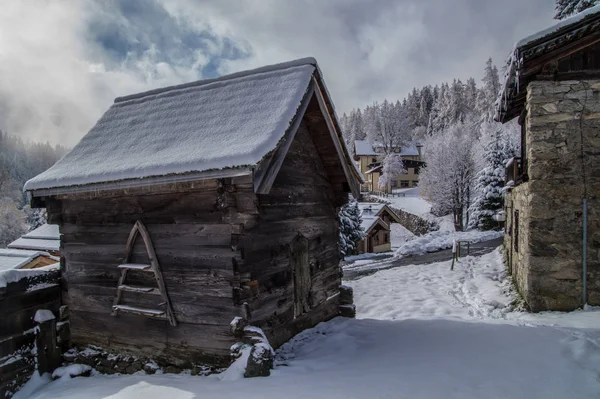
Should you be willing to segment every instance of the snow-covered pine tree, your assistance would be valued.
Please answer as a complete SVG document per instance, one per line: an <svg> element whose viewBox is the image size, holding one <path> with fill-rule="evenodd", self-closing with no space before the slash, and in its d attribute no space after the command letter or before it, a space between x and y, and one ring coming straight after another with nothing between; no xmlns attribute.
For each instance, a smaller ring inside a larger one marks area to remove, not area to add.
<svg viewBox="0 0 600 399"><path fill-rule="evenodd" d="M600 3L600 0L556 0L556 13L554 18L561 20L592 7Z"/></svg>
<svg viewBox="0 0 600 399"><path fill-rule="evenodd" d="M512 155L505 153L509 150L503 142L501 127L499 124L490 125L489 123L488 127L493 130L488 141L484 146L483 161L484 166L476 175L475 196L472 207L472 226L484 230L500 229L499 224L493 220L493 216L503 208L504 201L502 189L504 185L505 174L505 170L504 166L507 159Z"/></svg>
<svg viewBox="0 0 600 399"><path fill-rule="evenodd" d="M0 199L0 248L4 248L10 243L24 234L27 230L24 213L18 209L16 203L12 200L6 197Z"/></svg>
<svg viewBox="0 0 600 399"><path fill-rule="evenodd" d="M339 214L340 228L339 244L341 257L344 257L352 255L356 253L356 243L364 238L365 234L361 226L361 221L362 223L357 201L352 201L342 207Z"/></svg>
<svg viewBox="0 0 600 399"><path fill-rule="evenodd" d="M493 122L495 111L495 102L500 90L500 83L498 70L490 57L486 63L486 67L485 67L482 87L477 95L476 107L476 112L481 115L480 122Z"/></svg>
<svg viewBox="0 0 600 399"><path fill-rule="evenodd" d="M26 218L26 222L28 226L28 230L31 231L41 226L47 222L47 213L45 208L31 208L28 204L22 208Z"/></svg>
<svg viewBox="0 0 600 399"><path fill-rule="evenodd" d="M383 163L382 173L379 179L379 188L385 191L390 187L391 187L393 182L398 179L401 174L407 173L402 158L399 154L394 153L390 153L384 158Z"/></svg>

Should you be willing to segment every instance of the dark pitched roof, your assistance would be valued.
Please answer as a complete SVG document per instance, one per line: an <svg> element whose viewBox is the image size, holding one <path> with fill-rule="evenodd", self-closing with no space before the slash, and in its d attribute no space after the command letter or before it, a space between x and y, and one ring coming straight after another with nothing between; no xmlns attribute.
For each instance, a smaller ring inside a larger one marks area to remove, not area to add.
<svg viewBox="0 0 600 399"><path fill-rule="evenodd" d="M541 71L544 64L548 61L556 58L564 52L570 49L583 39L595 34L600 40L600 4L564 20L548 28L527 37L516 43L513 50L507 59L506 71L504 77L504 82L496 103L496 120L504 123L520 115L524 106L527 86Z"/></svg>

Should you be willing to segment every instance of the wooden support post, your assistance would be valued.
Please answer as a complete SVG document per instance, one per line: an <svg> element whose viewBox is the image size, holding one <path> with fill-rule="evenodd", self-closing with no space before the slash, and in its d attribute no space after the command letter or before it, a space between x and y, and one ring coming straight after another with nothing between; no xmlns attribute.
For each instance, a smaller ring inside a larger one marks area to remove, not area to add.
<svg viewBox="0 0 600 399"><path fill-rule="evenodd" d="M452 253L452 260L451 269L449 270L453 271L455 262L457 260L458 254L457 242L455 241L453 242Z"/></svg>
<svg viewBox="0 0 600 399"><path fill-rule="evenodd" d="M59 349L56 344L56 319L50 310L44 309L39 309L35 315L34 320L37 324L35 341L37 353L35 353L38 373L42 375L45 373L52 373L61 363L61 354Z"/></svg>

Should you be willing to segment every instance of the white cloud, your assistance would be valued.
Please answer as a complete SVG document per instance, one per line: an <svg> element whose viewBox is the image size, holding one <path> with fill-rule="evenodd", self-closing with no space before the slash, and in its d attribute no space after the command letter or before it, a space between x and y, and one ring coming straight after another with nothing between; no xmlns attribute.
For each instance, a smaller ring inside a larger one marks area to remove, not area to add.
<svg viewBox="0 0 600 399"><path fill-rule="evenodd" d="M499 67L515 40L552 22L553 6L549 0L507 0L502 2L474 0L385 0L373 1L351 0L301 0L297 1L257 0L238 1L230 0L161 0L144 2L137 18L125 18L119 0L63 2L25 0L5 2L0 17L0 128L27 138L71 145L84 135L115 97L156 87L198 79L198 71L229 50L226 42L230 41L249 57L217 63L218 72L225 73L310 55L318 58L339 113L385 98L401 99L415 86L440 83L454 78L481 77L486 58L492 56ZM90 24L98 24L107 31L118 28L132 45L140 44L141 50L119 59L90 35ZM186 31L211 34L199 48L190 48L183 37ZM163 7L168 20L147 20L157 8Z"/></svg>

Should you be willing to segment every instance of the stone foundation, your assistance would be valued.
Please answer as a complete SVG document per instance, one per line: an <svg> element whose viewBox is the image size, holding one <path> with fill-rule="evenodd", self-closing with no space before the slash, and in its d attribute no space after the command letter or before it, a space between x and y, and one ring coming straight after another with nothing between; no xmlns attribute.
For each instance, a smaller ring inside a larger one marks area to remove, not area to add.
<svg viewBox="0 0 600 399"><path fill-rule="evenodd" d="M564 81L560 82L534 81L528 86L526 123L527 127L526 141L529 181L516 186L507 194L506 203L507 221L506 225L505 246L509 269L521 294L532 311L555 310L571 310L581 307L583 303L582 292L582 202L586 190L588 203L588 304L600 306L600 81ZM518 241L515 249L515 211L519 212Z"/></svg>

